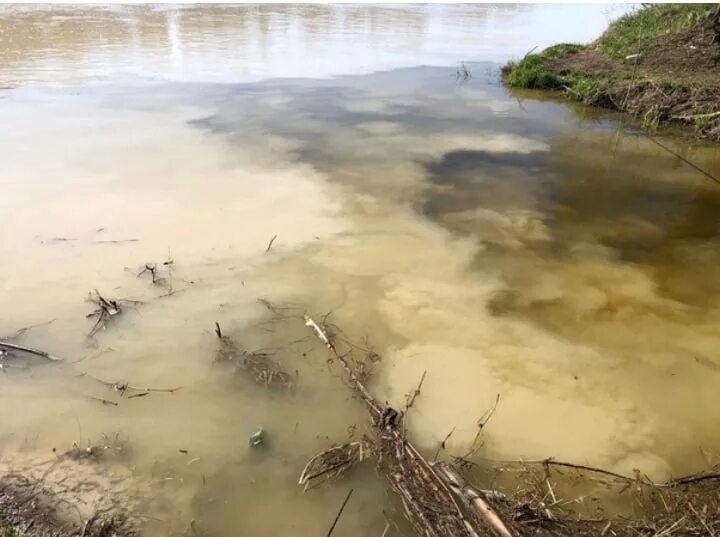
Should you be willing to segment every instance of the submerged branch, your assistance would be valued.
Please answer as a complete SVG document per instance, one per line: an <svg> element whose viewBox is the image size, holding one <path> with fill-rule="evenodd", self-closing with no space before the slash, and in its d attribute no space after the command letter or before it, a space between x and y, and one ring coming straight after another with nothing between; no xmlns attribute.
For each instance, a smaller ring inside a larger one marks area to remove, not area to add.
<svg viewBox="0 0 720 537"><path fill-rule="evenodd" d="M64 359L56 356L45 351L33 348L15 344L6 342L0 342L0 349L13 350L24 352L38 356L47 359L51 361L63 361Z"/></svg>

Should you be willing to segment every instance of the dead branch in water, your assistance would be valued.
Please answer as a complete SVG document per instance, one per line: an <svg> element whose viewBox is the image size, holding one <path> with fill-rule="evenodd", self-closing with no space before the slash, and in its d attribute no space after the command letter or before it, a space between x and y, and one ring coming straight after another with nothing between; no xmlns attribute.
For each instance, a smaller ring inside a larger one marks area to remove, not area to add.
<svg viewBox="0 0 720 537"><path fill-rule="evenodd" d="M111 401L106 399L88 395L87 398L95 400L100 402L104 405L118 406L118 402Z"/></svg>
<svg viewBox="0 0 720 537"><path fill-rule="evenodd" d="M327 331L322 328L309 316L305 316L305 324L310 327L347 374L354 389L360 394L369 410L373 423L378 430L378 437L375 447L375 453L379 466L383 470L393 489L400 496L406 516L419 535L427 537L477 537L478 533L462 511L450 490L428 462L401 433L402 416L392 407L381 405L369 392L344 356L339 353Z"/></svg>
<svg viewBox="0 0 720 537"><path fill-rule="evenodd" d="M94 336L100 329L104 329L110 320L121 313L122 311L118 301L113 299L107 299L102 296L97 289L94 290L95 296L94 298L90 293L88 296L88 301L94 303L98 308L86 316L86 318L98 317L88 336L90 338Z"/></svg>
<svg viewBox="0 0 720 537"><path fill-rule="evenodd" d="M478 430L471 444L470 449L467 454L462 457L467 458L472 457L479 447L477 443L481 436L485 426L492 417L497 409L499 403L501 398L499 392L496 396L495 401L493 405L489 410L485 412L481 418L477 421Z"/></svg>
<svg viewBox="0 0 720 537"><path fill-rule="evenodd" d="M403 436L405 435L407 428L408 411L411 409L414 404L417 397L420 395L422 386L426 377L427 371L424 371L418 384L416 388L411 392L406 395L406 400L405 407L403 411Z"/></svg>
<svg viewBox="0 0 720 537"><path fill-rule="evenodd" d="M47 352L41 350L6 342L0 342L0 349L13 350L23 352L44 358L51 361L63 361L63 358L58 357Z"/></svg>
<svg viewBox="0 0 720 537"><path fill-rule="evenodd" d="M306 490L317 486L329 480L336 478L348 470L357 462L361 462L371 455L371 446L367 441L361 440L331 447L312 458L306 465L302 472L298 482Z"/></svg>
<svg viewBox="0 0 720 537"><path fill-rule="evenodd" d="M274 235L269 242L265 252L265 254L269 253L273 245L273 244L277 237L277 235Z"/></svg>
<svg viewBox="0 0 720 537"><path fill-rule="evenodd" d="M118 392L122 395L129 391L141 392L141 394L132 395L128 398L137 397L141 397L151 392L169 393L173 393L182 389L184 386L180 386L168 388L163 388L145 387L130 385L129 383L120 381L112 382L103 380L88 373L84 372L77 376L81 377L86 376L108 387L112 390Z"/></svg>
<svg viewBox="0 0 720 537"><path fill-rule="evenodd" d="M433 460L433 462L437 461L437 459L442 450L446 449L447 442L454 433L455 431L455 427L452 428L450 432L446 435L439 445L437 450L434 455Z"/></svg>
<svg viewBox="0 0 720 537"><path fill-rule="evenodd" d="M165 279L158 276L157 271L157 263L146 263L143 267L137 274L136 276L139 277L146 273L151 273L152 283L155 285L160 285L165 283Z"/></svg>
<svg viewBox="0 0 720 537"><path fill-rule="evenodd" d="M243 372L256 383L271 388L293 390L296 384L298 373L296 369L295 377L282 370L279 364L270 358L269 354L265 353L244 351L236 342L222 333L219 323L215 322L214 331L220 342L220 346L217 351L215 359L216 363L230 365L237 371Z"/></svg>
<svg viewBox="0 0 720 537"><path fill-rule="evenodd" d="M461 499L463 503L491 528L500 537L515 537L514 534L488 502L483 498L481 493L473 487L467 484L465 480L456 469L444 462L438 462L433 465L433 467L457 497Z"/></svg>

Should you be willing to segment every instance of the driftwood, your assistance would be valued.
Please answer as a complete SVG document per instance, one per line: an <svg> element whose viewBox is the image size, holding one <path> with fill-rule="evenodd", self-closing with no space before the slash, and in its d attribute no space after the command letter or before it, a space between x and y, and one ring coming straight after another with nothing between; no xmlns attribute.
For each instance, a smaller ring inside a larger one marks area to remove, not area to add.
<svg viewBox="0 0 720 537"><path fill-rule="evenodd" d="M327 331L320 327L312 318L305 316L305 323L327 347L335 361L344 369L354 388L360 395L368 408L374 425L379 430L375 450L376 457L392 488L400 497L406 516L418 534L427 537L475 537L479 535L472 523L464 514L449 487L438 474L433 467L405 437L402 433L403 416L392 407L380 404L365 387L345 357L338 352ZM478 526L479 531L487 535L489 531L497 531L495 525L488 526L486 519L484 526ZM511 532L501 537L514 536Z"/></svg>

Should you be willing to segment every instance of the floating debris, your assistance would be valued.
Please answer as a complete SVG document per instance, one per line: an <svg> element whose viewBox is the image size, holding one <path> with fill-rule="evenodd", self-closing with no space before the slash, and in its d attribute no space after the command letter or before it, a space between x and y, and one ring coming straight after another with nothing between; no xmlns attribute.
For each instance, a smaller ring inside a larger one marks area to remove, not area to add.
<svg viewBox="0 0 720 537"><path fill-rule="evenodd" d="M230 365L240 371L244 373L256 383L272 389L291 390L295 387L296 377L282 370L279 364L270 358L269 353L249 352L240 348L235 341L222 334L219 324L215 323L215 332L220 342L220 346L217 351L216 362Z"/></svg>
<svg viewBox="0 0 720 537"><path fill-rule="evenodd" d="M252 447L256 447L260 446L264 443L265 439L265 435L264 431L262 427L258 427L258 428L249 438L249 445Z"/></svg>
<svg viewBox="0 0 720 537"><path fill-rule="evenodd" d="M302 471L298 484L304 487L304 490L318 486L341 475L351 468L356 463L361 462L372 455L372 444L367 440L363 440L330 447L311 459Z"/></svg>

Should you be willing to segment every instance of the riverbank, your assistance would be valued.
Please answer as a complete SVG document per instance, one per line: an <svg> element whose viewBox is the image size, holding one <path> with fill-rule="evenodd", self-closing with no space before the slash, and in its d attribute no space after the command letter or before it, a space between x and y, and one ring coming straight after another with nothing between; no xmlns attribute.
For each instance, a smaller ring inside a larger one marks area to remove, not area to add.
<svg viewBox="0 0 720 537"><path fill-rule="evenodd" d="M589 44L558 44L538 53L529 53L519 61L508 63L503 69L503 78L508 87L552 90L564 93L567 97L587 104L629 113L640 121L644 129L652 131L662 125L675 124L687 126L694 137L720 142L720 4L660 4L645 7L614 21L600 38Z"/></svg>

